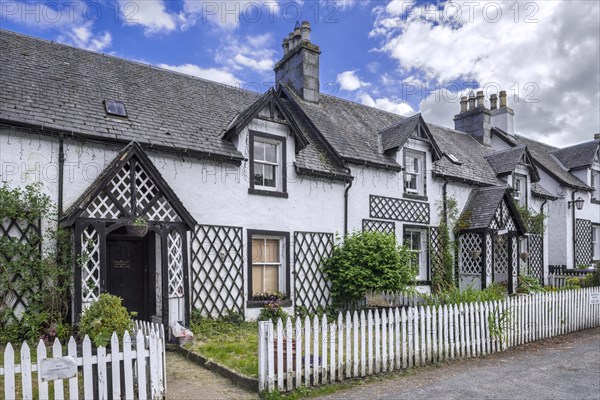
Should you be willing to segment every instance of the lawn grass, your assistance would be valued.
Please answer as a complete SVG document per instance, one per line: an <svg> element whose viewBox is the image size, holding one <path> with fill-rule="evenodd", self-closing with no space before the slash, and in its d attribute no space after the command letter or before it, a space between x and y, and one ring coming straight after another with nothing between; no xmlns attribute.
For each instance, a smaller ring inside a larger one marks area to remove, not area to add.
<svg viewBox="0 0 600 400"><path fill-rule="evenodd" d="M201 319L200 321L192 325L191 329L194 334L194 342L184 346L189 350L192 351L249 377L258 377L258 322L228 322L219 320Z"/></svg>

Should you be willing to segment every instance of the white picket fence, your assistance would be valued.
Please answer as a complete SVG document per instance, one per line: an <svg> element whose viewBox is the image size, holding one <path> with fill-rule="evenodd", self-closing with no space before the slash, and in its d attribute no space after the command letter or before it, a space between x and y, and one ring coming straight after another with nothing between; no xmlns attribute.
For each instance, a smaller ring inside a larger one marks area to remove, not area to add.
<svg viewBox="0 0 600 400"><path fill-rule="evenodd" d="M454 305L408 307L377 311L346 313L345 317L340 314L335 322L328 322L327 317L292 321L288 318L285 324L279 319L275 326L271 321L259 322L259 390L271 392L275 390L282 392L305 386L313 386L439 362L485 355L530 342L600 325L600 304L592 304L592 297L600 296L600 287L519 296L500 301Z"/></svg>
<svg viewBox="0 0 600 400"><path fill-rule="evenodd" d="M17 387L22 388L19 398L28 399L80 399L134 399L160 399L165 397L166 389L166 369L164 329L162 325L136 321L134 324L135 338L126 331L121 342L114 331L110 343L110 348L98 347L94 355L91 341L86 334L82 344L82 354L78 354L77 344L72 336L68 341L66 355L59 340L53 343L50 357L43 341L39 341L36 352L36 361L32 361L30 348L26 341L20 346L20 357L15 361L15 350L9 342L4 351L4 364L0 369L0 376L4 381L4 399L17 399ZM71 361L76 362L77 370L76 375L68 379L59 379L48 382L38 372L42 370L43 360L58 359L66 356L72 357Z"/></svg>

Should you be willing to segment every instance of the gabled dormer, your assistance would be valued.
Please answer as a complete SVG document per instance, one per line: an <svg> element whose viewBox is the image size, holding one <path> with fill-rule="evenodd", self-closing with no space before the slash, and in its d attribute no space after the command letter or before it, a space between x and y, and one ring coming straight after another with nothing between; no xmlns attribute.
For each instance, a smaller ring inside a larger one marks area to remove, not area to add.
<svg viewBox="0 0 600 400"><path fill-rule="evenodd" d="M437 144L427 125L420 114L415 115L397 122L379 131L379 139L382 152L386 154L393 154L403 147L408 140L412 139L429 144L434 162L438 160L442 157L442 153Z"/></svg>
<svg viewBox="0 0 600 400"><path fill-rule="evenodd" d="M521 206L527 206L532 185L540 181L540 176L537 169L533 163L533 159L526 145L520 145L509 149L495 152L486 155L485 158L499 178L506 180L507 184L513 188L513 192L514 200Z"/></svg>

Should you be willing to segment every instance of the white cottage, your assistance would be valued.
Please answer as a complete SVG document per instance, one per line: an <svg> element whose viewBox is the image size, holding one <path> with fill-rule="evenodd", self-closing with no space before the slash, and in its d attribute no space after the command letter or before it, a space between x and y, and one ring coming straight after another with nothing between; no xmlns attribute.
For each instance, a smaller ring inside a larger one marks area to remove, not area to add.
<svg viewBox="0 0 600 400"><path fill-rule="evenodd" d="M319 93L319 47L310 42L310 26L305 22L283 41L283 57L275 66L276 86L263 95L126 60L0 30L0 140L1 180L17 187L40 181L46 194L58 205L60 224L70 229L79 263L74 268L73 318L77 321L82 309L104 291L122 296L126 306L144 318L169 323L176 321L188 323L192 309L215 316L236 312L255 319L268 293L281 292L288 312L301 305L311 310L329 304L329 284L318 269L323 258L330 254L336 235L358 230L388 231L419 254L418 282L422 291L430 290L432 266L438 254L437 228L444 215L438 209L443 199L456 198L461 215L456 275L462 287L473 284L483 287L494 281L507 281L510 292L516 288L520 254L528 248L528 272L543 280L548 272L550 242L567 242L554 202L565 197L553 180L547 154L537 148L542 145L506 131L511 113L502 94L500 108L486 109L482 94L462 102L454 130L427 123L419 114L408 118ZM544 235L528 235L513 200L550 215L550 223L559 226ZM592 186L561 168L561 185L572 178L581 196L589 196ZM599 205L588 201L584 213L597 225ZM15 221L2 221L0 234L11 235ZM135 222L141 218L148 222L148 232L136 232ZM597 171L597 156L590 158L589 171Z"/></svg>

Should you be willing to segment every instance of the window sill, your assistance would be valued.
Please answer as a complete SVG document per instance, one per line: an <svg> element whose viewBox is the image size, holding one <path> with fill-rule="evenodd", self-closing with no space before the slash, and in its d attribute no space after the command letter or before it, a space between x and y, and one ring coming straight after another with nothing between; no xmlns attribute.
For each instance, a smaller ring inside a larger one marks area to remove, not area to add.
<svg viewBox="0 0 600 400"><path fill-rule="evenodd" d="M272 301L262 300L248 300L247 303L247 308L261 308L271 302ZM281 300L280 302L282 307L290 307L294 304L292 304L292 300L288 299L286 300Z"/></svg>
<svg viewBox="0 0 600 400"><path fill-rule="evenodd" d="M287 192L273 191L258 189L253 188L249 188L248 190L248 194L268 196L282 198L287 198L289 197Z"/></svg>
<svg viewBox="0 0 600 400"><path fill-rule="evenodd" d="M417 200L424 201L428 201L428 197L424 195L423 195L408 193L404 192L403 197L405 199Z"/></svg>

